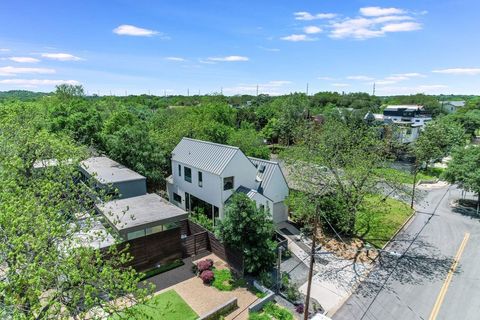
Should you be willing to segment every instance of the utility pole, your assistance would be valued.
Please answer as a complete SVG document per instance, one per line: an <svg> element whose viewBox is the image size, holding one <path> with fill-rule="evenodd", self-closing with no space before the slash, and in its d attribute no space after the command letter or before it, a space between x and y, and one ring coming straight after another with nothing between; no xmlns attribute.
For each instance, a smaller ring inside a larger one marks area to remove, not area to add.
<svg viewBox="0 0 480 320"><path fill-rule="evenodd" d="M313 271L315 259L316 236L317 230L317 219L315 219L313 227L312 242L311 246L310 259L309 271L308 278L307 291L305 304L304 315L304 320L308 320L309 314L309 307L310 301L311 287L313 275Z"/></svg>
<svg viewBox="0 0 480 320"><path fill-rule="evenodd" d="M306 88L306 94L308 97L309 91L309 83L307 83Z"/></svg>
<svg viewBox="0 0 480 320"><path fill-rule="evenodd" d="M259 92L259 86L257 83L256 88L256 96L258 96Z"/></svg>
<svg viewBox="0 0 480 320"><path fill-rule="evenodd" d="M189 88L187 88L187 98L189 95Z"/></svg>
<svg viewBox="0 0 480 320"><path fill-rule="evenodd" d="M277 287L277 293L279 293L281 289L281 266L282 252L283 248L280 244L277 249L278 249L277 270L277 284L276 289Z"/></svg>
<svg viewBox="0 0 480 320"><path fill-rule="evenodd" d="M373 91L372 96L375 96L375 81L373 84Z"/></svg>

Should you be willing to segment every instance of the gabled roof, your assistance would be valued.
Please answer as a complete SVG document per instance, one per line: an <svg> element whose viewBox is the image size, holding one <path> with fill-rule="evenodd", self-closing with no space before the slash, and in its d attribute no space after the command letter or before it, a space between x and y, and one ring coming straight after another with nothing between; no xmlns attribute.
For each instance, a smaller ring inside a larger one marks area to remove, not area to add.
<svg viewBox="0 0 480 320"><path fill-rule="evenodd" d="M275 171L278 166L278 163L261 159L250 157L248 157L253 164L254 164L257 169L257 176L261 181L260 188L265 189L267 188L273 176Z"/></svg>
<svg viewBox="0 0 480 320"><path fill-rule="evenodd" d="M189 166L218 175L221 174L231 160L240 149L236 147L225 145L199 140L188 138L183 138L174 149L172 153L172 160L177 161Z"/></svg>

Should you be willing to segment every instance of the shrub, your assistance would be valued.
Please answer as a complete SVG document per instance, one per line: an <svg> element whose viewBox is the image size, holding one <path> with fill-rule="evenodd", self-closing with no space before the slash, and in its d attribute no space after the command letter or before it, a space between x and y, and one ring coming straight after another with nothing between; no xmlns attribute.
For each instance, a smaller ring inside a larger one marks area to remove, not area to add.
<svg viewBox="0 0 480 320"><path fill-rule="evenodd" d="M270 272L265 271L260 273L259 278L260 281L263 286L268 288L272 288L274 283L273 282L272 276Z"/></svg>
<svg viewBox="0 0 480 320"><path fill-rule="evenodd" d="M304 312L304 305L302 304L298 304L295 308L296 312L300 314L303 314Z"/></svg>
<svg viewBox="0 0 480 320"><path fill-rule="evenodd" d="M201 278L204 284L211 284L214 279L214 273L210 270L205 270L200 274L200 278Z"/></svg>
<svg viewBox="0 0 480 320"><path fill-rule="evenodd" d="M294 318L291 312L284 308L279 306L272 302L270 302L265 305L264 309L264 313L269 315L273 318L279 320L293 320Z"/></svg>
<svg viewBox="0 0 480 320"><path fill-rule="evenodd" d="M205 259L207 260L202 260L197 263L197 267L198 273L201 273L206 270L210 270L212 268L213 264L213 260L209 259Z"/></svg>

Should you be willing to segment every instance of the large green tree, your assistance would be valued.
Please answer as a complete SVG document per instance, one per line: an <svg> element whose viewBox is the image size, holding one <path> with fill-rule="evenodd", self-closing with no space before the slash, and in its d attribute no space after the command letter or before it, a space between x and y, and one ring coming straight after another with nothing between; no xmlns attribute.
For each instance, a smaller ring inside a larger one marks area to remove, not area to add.
<svg viewBox="0 0 480 320"><path fill-rule="evenodd" d="M243 193L234 193L225 208L224 217L217 227L216 233L224 243L244 253L244 267L246 272L256 274L262 271L269 270L273 265L275 258L275 243L272 239L274 232L274 226L270 214L266 211L257 208L255 202L251 200Z"/></svg>
<svg viewBox="0 0 480 320"><path fill-rule="evenodd" d="M477 194L478 198L477 207L477 214L479 213L480 207L480 148L474 145L469 145L471 146L457 148L452 154L452 159L449 163L445 173L445 177L449 182L458 184L461 187L468 191L471 191Z"/></svg>
<svg viewBox="0 0 480 320"><path fill-rule="evenodd" d="M87 155L84 149L77 147L66 134L51 134L45 126L44 114L33 105L0 105L0 298L0 319L34 319L101 318L121 311L121 304L116 303L120 299L126 303L137 303L143 301L148 291L137 287L140 275L132 269L124 266L131 260L129 256L112 248L108 253L109 259L104 259L104 254L88 243L104 240L106 233L91 233L93 219L77 220L79 214L93 216L94 212L90 196L92 192L82 183L75 183L79 177L77 169L78 161Z"/></svg>

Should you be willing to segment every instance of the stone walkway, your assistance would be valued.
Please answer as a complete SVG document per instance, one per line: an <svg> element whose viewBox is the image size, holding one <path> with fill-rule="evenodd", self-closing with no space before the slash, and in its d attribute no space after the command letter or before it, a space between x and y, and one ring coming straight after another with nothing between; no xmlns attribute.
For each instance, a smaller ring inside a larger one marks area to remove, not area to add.
<svg viewBox="0 0 480 320"><path fill-rule="evenodd" d="M200 316L204 315L213 309L235 297L237 298L238 308L233 312L224 318L232 320L248 320L248 307L259 298L245 288L238 288L232 291L221 291L211 286L204 285L201 279L193 274L191 270L192 263L209 258L214 261L214 266L219 269L227 268L228 266L225 262L213 254L207 253L201 256L196 255L195 259L189 258L184 260L185 265L157 276L149 279L149 281L157 286L157 290L155 295L172 289L176 291L195 312Z"/></svg>

